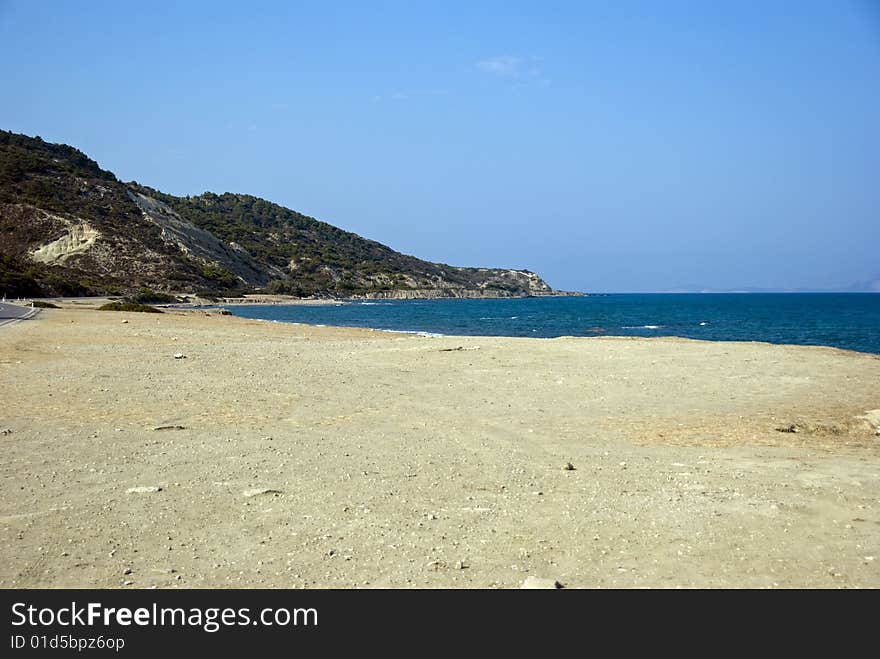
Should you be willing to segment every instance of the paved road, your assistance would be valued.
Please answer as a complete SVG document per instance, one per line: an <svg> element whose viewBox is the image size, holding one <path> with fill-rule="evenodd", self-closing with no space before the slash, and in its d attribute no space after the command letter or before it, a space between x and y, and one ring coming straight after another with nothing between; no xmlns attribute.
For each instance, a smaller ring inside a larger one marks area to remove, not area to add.
<svg viewBox="0 0 880 659"><path fill-rule="evenodd" d="M0 326L13 323L31 316L37 312L29 306L22 306L5 302L0 302Z"/></svg>

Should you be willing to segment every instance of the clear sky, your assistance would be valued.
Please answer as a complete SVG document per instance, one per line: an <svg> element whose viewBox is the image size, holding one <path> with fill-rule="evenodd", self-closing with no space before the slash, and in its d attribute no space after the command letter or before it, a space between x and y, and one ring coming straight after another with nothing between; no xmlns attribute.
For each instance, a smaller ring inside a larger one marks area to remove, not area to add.
<svg viewBox="0 0 880 659"><path fill-rule="evenodd" d="M525 268L538 271L556 288L595 291L647 291L691 287L826 288L880 277L880 0L528 2L169 2L0 0L0 128L74 145L120 176L178 195L231 191L255 194L426 259L454 264Z"/></svg>

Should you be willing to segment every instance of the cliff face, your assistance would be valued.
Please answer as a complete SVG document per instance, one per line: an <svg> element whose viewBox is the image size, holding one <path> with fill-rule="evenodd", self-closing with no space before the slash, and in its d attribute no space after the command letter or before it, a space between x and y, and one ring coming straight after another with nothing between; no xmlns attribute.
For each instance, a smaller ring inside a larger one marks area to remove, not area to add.
<svg viewBox="0 0 880 659"><path fill-rule="evenodd" d="M161 228L145 217L130 197L126 186L79 151L68 146L49 144L42 140L0 131L0 286L8 295L24 289L29 294L74 294L121 291L153 284L168 288L188 289L209 284L201 275L201 265L161 239Z"/></svg>
<svg viewBox="0 0 880 659"><path fill-rule="evenodd" d="M465 287L443 280L438 280L433 288L417 288L417 282L406 282L413 287L373 291L369 291L359 296L370 299L407 299L430 298L480 298L538 296L554 295L554 291L536 274L528 271L497 269L481 269L457 268L460 272L476 284L471 287Z"/></svg>
<svg viewBox="0 0 880 659"><path fill-rule="evenodd" d="M125 184L74 148L0 130L0 291L8 295L124 293L146 287L158 290L189 292L220 292L262 290L272 293L399 298L434 297L508 297L554 294L551 288L536 274L523 270L467 268L427 262L251 195L206 193L195 197L177 197L134 183Z"/></svg>
<svg viewBox="0 0 880 659"><path fill-rule="evenodd" d="M234 243L226 243L209 232L183 219L166 204L151 197L129 189L128 194L141 211L144 218L153 223L160 228L160 237L165 243L178 249L180 253L205 265L224 269L245 284L253 286L264 286L273 278L285 276L283 270L259 263L245 250Z"/></svg>

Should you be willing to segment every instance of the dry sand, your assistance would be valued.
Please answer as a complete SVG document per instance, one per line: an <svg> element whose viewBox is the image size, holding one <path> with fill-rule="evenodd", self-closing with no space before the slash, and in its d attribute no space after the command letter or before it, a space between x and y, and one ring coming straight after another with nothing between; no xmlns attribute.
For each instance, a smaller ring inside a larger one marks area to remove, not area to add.
<svg viewBox="0 0 880 659"><path fill-rule="evenodd" d="M880 357L830 349L658 339L594 338L587 339L433 338L261 322L195 312L129 314L65 308L0 330L0 425L2 446L0 587L516 587L530 576L557 580L568 587L880 587L880 439L869 422L855 417L880 407Z"/></svg>

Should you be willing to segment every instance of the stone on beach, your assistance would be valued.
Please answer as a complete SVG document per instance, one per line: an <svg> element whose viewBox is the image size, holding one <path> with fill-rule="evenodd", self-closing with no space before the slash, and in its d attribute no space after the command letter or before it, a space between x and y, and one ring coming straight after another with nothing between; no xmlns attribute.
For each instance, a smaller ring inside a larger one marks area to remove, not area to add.
<svg viewBox="0 0 880 659"><path fill-rule="evenodd" d="M864 415L857 417L863 421L867 425L869 429L873 430L876 436L880 436L880 409L868 410Z"/></svg>
<svg viewBox="0 0 880 659"><path fill-rule="evenodd" d="M250 498L261 495L265 494L269 494L280 495L281 491L277 489L269 488L255 488L251 489L243 490L242 495L246 498Z"/></svg>
<svg viewBox="0 0 880 659"><path fill-rule="evenodd" d="M563 587L558 581L551 579L537 577L529 575L522 583L520 587L522 589L559 589Z"/></svg>

